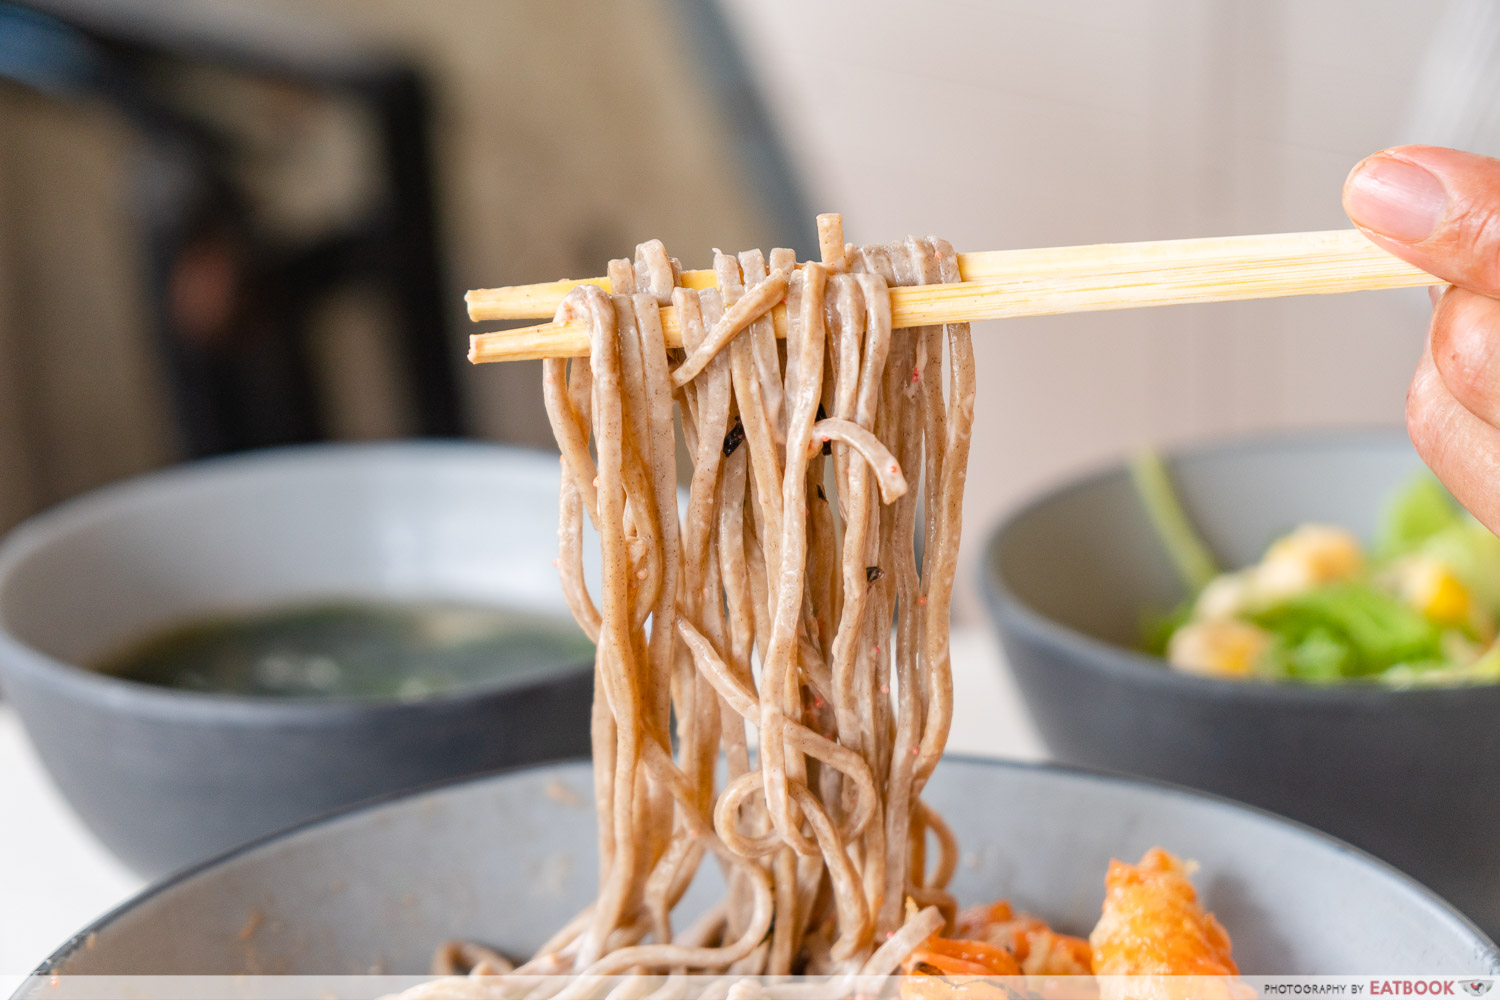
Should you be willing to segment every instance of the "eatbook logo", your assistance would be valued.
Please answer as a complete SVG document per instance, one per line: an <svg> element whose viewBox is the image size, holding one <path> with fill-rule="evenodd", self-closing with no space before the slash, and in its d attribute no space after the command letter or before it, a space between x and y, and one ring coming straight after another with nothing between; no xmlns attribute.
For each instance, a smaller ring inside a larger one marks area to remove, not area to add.
<svg viewBox="0 0 1500 1000"><path fill-rule="evenodd" d="M1472 997L1480 997L1489 993L1493 984L1492 980L1478 979L1460 982L1460 986L1464 993Z"/></svg>

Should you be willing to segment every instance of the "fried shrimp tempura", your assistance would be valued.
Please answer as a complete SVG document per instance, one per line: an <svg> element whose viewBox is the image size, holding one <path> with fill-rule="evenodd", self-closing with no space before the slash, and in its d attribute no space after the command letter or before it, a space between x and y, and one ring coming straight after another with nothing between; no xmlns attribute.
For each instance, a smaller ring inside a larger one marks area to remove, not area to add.
<svg viewBox="0 0 1500 1000"><path fill-rule="evenodd" d="M1231 997L1240 994L1234 979L1239 973L1231 954L1231 942L1225 928L1202 907L1188 877L1192 867L1160 848L1152 848L1137 866L1112 860L1106 879L1106 896L1100 920L1089 937L1093 971L1098 977L1101 1000L1216 996ZM1166 977L1201 977L1190 982Z"/></svg>
<svg viewBox="0 0 1500 1000"><path fill-rule="evenodd" d="M902 1000L1014 1000L1016 994L996 977L1027 976L1033 992L1045 998L1061 986L1068 997L1096 995L1100 1000L1244 1000L1251 995L1239 981L1228 934L1214 916L1203 908L1188 877L1193 868L1161 848L1153 848L1135 865L1113 860L1105 878L1106 894L1101 917L1088 940L1057 933L1037 916L1016 912L1006 900L964 910L956 918L953 938L929 937L903 964ZM1063 980L1056 977L1090 977L1098 979Z"/></svg>

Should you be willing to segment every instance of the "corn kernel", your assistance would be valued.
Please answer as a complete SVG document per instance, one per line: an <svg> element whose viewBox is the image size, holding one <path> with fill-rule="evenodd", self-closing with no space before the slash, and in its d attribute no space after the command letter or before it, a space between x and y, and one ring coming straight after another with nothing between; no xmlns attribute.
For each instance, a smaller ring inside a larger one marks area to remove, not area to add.
<svg viewBox="0 0 1500 1000"><path fill-rule="evenodd" d="M1474 610L1472 598L1466 586L1449 568L1434 560L1416 560L1403 567L1400 576L1400 591L1407 603L1433 622L1445 626L1460 627L1471 623Z"/></svg>
<svg viewBox="0 0 1500 1000"><path fill-rule="evenodd" d="M1233 619L1191 622L1178 629L1168 644L1167 660L1181 671L1211 676L1240 677L1250 675L1270 644L1271 636L1256 625Z"/></svg>
<svg viewBox="0 0 1500 1000"><path fill-rule="evenodd" d="M1311 524L1302 526L1273 543L1256 569L1257 588L1266 598L1276 599L1291 596L1317 586L1356 578L1364 569L1364 559L1358 540L1345 528Z"/></svg>

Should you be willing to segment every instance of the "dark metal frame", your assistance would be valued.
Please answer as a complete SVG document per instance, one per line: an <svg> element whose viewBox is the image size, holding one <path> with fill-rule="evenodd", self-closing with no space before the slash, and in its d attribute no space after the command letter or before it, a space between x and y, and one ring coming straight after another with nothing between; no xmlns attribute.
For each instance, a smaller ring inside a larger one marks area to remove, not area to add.
<svg viewBox="0 0 1500 1000"><path fill-rule="evenodd" d="M433 193L428 94L417 71L400 60L353 50L344 43L308 44L306 37L194 22L190 6L129 0L104 3L73 0L0 0L0 78L64 100L100 102L114 109L135 127L145 148L135 179L156 329L167 363L179 436L189 457L328 437L306 336L310 311L325 295L352 282L366 279L390 298L402 370L408 379L416 434L455 436L461 429L456 369L461 360L451 341ZM376 124L384 195L356 224L294 246L254 233L247 198L233 180L234 143L176 107L155 83L161 69L198 65L275 81L357 102ZM187 334L170 306L172 281L186 254L206 245L231 254L241 295L227 330L209 346Z"/></svg>

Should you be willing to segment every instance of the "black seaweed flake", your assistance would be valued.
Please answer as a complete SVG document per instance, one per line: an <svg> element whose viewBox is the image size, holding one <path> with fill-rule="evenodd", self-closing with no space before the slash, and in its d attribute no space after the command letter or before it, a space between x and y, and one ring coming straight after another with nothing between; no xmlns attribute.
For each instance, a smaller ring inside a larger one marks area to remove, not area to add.
<svg viewBox="0 0 1500 1000"><path fill-rule="evenodd" d="M742 423L738 420L725 436L722 447L724 457L729 457L740 445L744 441L745 435Z"/></svg>

